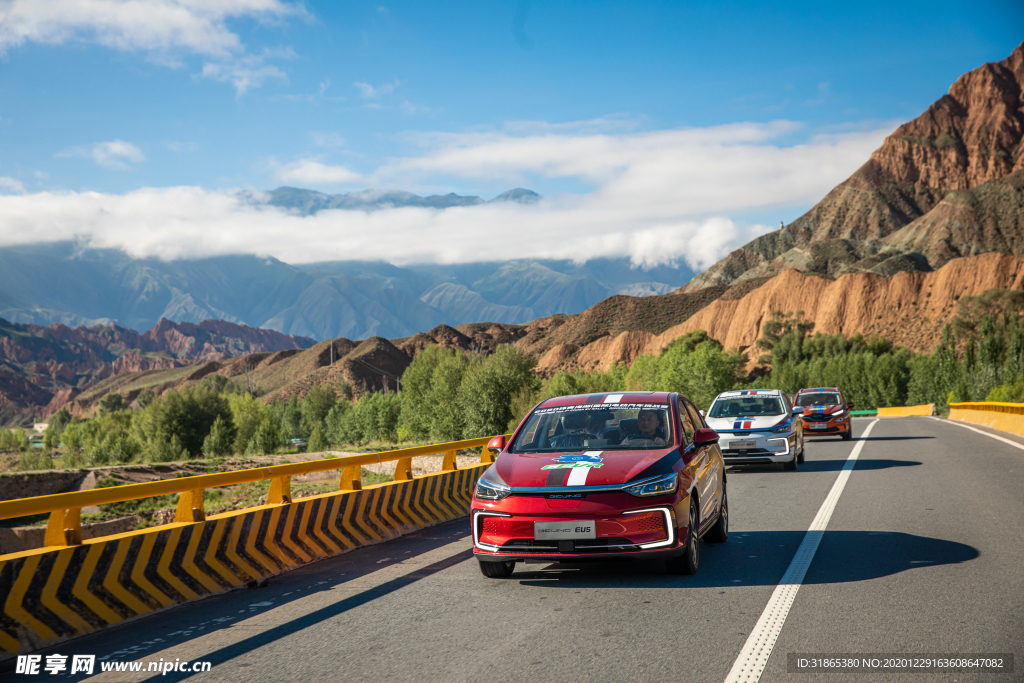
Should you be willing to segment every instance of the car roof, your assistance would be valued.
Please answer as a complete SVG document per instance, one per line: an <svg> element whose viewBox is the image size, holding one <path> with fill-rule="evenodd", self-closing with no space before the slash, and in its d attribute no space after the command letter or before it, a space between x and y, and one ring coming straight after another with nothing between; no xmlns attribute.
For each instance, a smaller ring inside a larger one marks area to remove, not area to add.
<svg viewBox="0 0 1024 683"><path fill-rule="evenodd" d="M772 396L779 397L784 393L780 390L776 389L761 389L759 390L738 390L723 392L716 397L716 401L719 398L729 398L745 396Z"/></svg>
<svg viewBox="0 0 1024 683"><path fill-rule="evenodd" d="M615 404L645 403L666 404L670 403L671 392L609 392L556 397L548 399L536 407L553 407L593 404L609 404L610 408Z"/></svg>
<svg viewBox="0 0 1024 683"><path fill-rule="evenodd" d="M824 387L822 388L806 388L798 390L798 394L803 393L835 392L841 393L840 389L833 387Z"/></svg>

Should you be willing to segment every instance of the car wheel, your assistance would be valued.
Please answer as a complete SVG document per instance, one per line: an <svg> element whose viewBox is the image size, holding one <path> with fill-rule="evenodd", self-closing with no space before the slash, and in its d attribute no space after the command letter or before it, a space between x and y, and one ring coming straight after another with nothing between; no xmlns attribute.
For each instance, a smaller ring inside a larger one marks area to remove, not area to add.
<svg viewBox="0 0 1024 683"><path fill-rule="evenodd" d="M694 575L699 567L699 539L696 534L698 517L696 503L691 496L690 509L688 523L688 540L682 555L670 559L665 562L669 573L680 575Z"/></svg>
<svg viewBox="0 0 1024 683"><path fill-rule="evenodd" d="M842 433L841 437L843 441L850 441L852 438L852 429L850 430L845 431L847 432Z"/></svg>
<svg viewBox="0 0 1024 683"><path fill-rule="evenodd" d="M796 471L798 467L798 453L794 452L791 460L783 464L783 469L786 471Z"/></svg>
<svg viewBox="0 0 1024 683"><path fill-rule="evenodd" d="M711 543L722 543L726 541L728 537L728 503L726 490L723 487L722 496L722 502L718 518L713 526L704 536L705 540Z"/></svg>
<svg viewBox="0 0 1024 683"><path fill-rule="evenodd" d="M514 561L501 562L479 561L480 570L485 577L492 578L506 578L512 575L514 570L515 565Z"/></svg>
<svg viewBox="0 0 1024 683"><path fill-rule="evenodd" d="M800 446L798 459L798 463L803 464L805 461L805 442L801 436L800 441Z"/></svg>

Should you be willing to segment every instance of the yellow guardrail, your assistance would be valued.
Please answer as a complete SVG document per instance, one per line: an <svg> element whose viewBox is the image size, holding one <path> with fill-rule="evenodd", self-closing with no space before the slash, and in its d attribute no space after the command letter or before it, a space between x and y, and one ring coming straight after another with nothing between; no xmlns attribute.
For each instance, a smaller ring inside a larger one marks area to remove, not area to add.
<svg viewBox="0 0 1024 683"><path fill-rule="evenodd" d="M923 405L896 407L879 407L877 410L877 417L895 417L918 416L930 416L935 414L935 404L923 404Z"/></svg>
<svg viewBox="0 0 1024 683"><path fill-rule="evenodd" d="M994 402L967 402L963 403L951 403L949 419L958 421L969 422L1020 435L1024 435L1024 404L1018 403Z"/></svg>
<svg viewBox="0 0 1024 683"><path fill-rule="evenodd" d="M492 436L360 455L347 456L142 483L5 501L0 501L0 520L50 513L44 539L44 547L82 545L80 511L84 507L181 493L175 513L175 522L195 523L205 521L204 494L209 489L271 479L267 504L291 503L291 477L316 472L342 470L339 481L339 491L358 491L362 489L361 470L362 465L396 462L394 481L412 480L412 458L443 453L442 471L456 471L456 455L459 450L481 447L481 463L493 463L493 457L486 447Z"/></svg>

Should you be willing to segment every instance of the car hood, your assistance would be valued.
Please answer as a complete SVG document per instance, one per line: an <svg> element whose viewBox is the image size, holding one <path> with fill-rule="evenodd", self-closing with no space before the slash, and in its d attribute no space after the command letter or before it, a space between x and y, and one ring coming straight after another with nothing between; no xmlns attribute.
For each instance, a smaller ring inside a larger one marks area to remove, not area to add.
<svg viewBox="0 0 1024 683"><path fill-rule="evenodd" d="M671 471L673 465L679 458L679 452L673 447L654 450L631 451L607 450L554 452L539 454L519 454L504 452L495 460L494 469L503 482L512 487L539 487L617 485Z"/></svg>
<svg viewBox="0 0 1024 683"><path fill-rule="evenodd" d="M720 432L730 432L740 430L756 430L769 429L778 425L785 420L785 415L775 415L763 416L759 415L757 416L746 416L723 418L718 418L706 417L705 419L709 427Z"/></svg>

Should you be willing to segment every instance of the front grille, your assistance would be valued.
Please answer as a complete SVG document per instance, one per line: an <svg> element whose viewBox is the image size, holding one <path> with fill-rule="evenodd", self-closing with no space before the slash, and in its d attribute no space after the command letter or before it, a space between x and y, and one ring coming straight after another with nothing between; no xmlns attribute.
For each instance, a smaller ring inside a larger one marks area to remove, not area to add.
<svg viewBox="0 0 1024 683"><path fill-rule="evenodd" d="M483 534L498 534L500 530L500 524L499 519L492 516L484 517L483 524Z"/></svg>
<svg viewBox="0 0 1024 683"><path fill-rule="evenodd" d="M766 456L779 455L776 452L761 448L749 449L742 450L724 449L722 452L724 457L739 457L762 456Z"/></svg>
<svg viewBox="0 0 1024 683"><path fill-rule="evenodd" d="M638 547L627 539L615 537L611 538L589 539L579 539L574 542L574 553L587 553L613 551L620 551L634 549ZM559 541L549 540L523 539L513 539L508 541L500 548L498 552L511 553L521 552L526 553L560 553L559 546Z"/></svg>
<svg viewBox="0 0 1024 683"><path fill-rule="evenodd" d="M807 415L802 418L805 422L827 422L835 416L829 415L815 415L813 416Z"/></svg>

